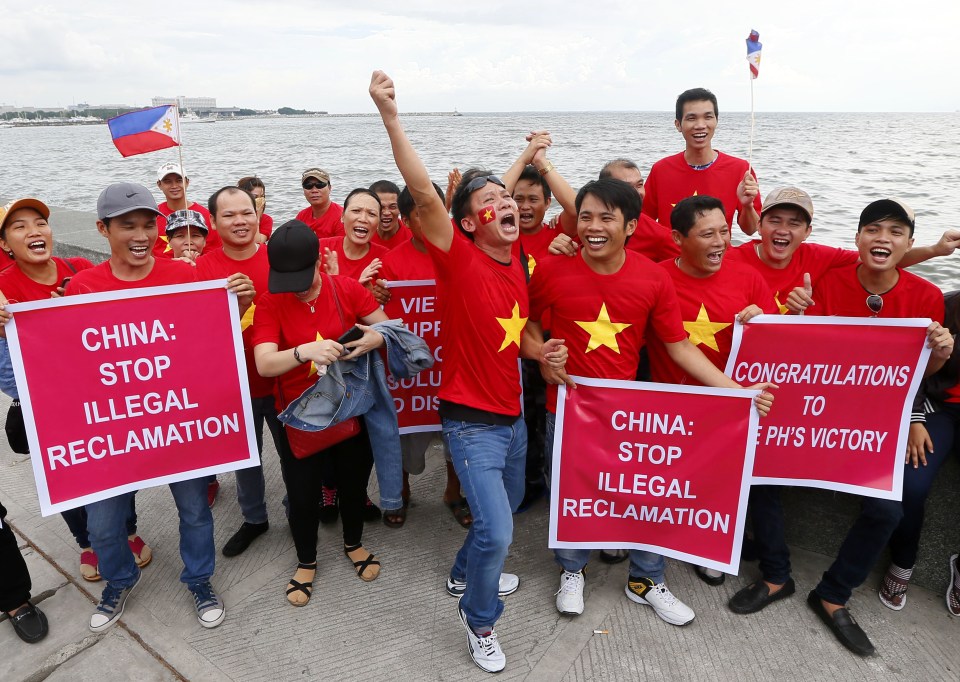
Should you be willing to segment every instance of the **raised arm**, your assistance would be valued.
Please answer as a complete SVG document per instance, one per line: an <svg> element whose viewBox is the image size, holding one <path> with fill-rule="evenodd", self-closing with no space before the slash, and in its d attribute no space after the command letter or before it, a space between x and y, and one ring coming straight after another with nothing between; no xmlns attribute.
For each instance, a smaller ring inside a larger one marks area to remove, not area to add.
<svg viewBox="0 0 960 682"><path fill-rule="evenodd" d="M554 165L546 156L546 149L541 149L534 155L533 164L546 181L553 195L564 210L561 216L561 226L566 234L574 237L577 233L577 215L575 205L576 193Z"/></svg>
<svg viewBox="0 0 960 682"><path fill-rule="evenodd" d="M453 226L443 202L437 194L424 165L411 144L400 122L399 118L393 81L383 71L376 71L372 74L369 92L380 113L385 128L389 136L396 164L410 192L419 211L423 235L431 244L444 251L449 251L454 237Z"/></svg>

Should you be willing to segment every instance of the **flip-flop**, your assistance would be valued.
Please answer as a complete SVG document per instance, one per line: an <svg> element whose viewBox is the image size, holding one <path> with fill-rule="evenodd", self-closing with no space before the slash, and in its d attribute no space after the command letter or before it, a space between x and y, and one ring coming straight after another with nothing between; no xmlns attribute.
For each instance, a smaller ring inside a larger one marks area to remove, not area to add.
<svg viewBox="0 0 960 682"><path fill-rule="evenodd" d="M460 499L449 502L444 502L446 506L450 509L453 515L460 526L464 528L469 528L473 521L471 512L467 500L462 497Z"/></svg>

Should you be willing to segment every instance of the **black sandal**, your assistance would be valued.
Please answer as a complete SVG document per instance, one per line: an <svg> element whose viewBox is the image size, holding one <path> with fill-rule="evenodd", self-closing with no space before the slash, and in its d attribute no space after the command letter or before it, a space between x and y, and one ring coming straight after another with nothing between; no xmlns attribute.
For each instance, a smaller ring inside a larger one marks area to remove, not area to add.
<svg viewBox="0 0 960 682"><path fill-rule="evenodd" d="M405 502L401 508L396 510L384 510L382 518L384 525L390 528L399 528L403 526L406 520L408 506L408 502Z"/></svg>
<svg viewBox="0 0 960 682"><path fill-rule="evenodd" d="M309 602L312 596L312 581L302 583L292 578L288 581L291 586L286 591L288 602L295 607L299 607L306 606ZM302 592L306 595L307 599L301 603L293 601L289 596L296 592ZM298 569L317 571L317 566L316 562L310 564L298 563Z"/></svg>
<svg viewBox="0 0 960 682"><path fill-rule="evenodd" d="M344 552L348 559L352 562L358 577L365 582L371 582L379 576L379 569L381 562L374 559L375 554L369 553L365 559L358 561L354 561L349 554L363 548L363 544L359 544L352 546L344 546ZM365 577L365 571L372 566L378 567L377 573L370 577Z"/></svg>

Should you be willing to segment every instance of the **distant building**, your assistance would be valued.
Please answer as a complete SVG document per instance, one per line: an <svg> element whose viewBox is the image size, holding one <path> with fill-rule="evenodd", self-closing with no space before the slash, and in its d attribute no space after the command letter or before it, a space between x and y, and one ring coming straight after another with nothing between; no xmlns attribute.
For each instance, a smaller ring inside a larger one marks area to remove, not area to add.
<svg viewBox="0 0 960 682"><path fill-rule="evenodd" d="M210 97L186 97L181 95L176 97L162 97L160 96L152 98L152 106L160 106L177 104L181 110L186 111L205 112L217 108L216 98Z"/></svg>

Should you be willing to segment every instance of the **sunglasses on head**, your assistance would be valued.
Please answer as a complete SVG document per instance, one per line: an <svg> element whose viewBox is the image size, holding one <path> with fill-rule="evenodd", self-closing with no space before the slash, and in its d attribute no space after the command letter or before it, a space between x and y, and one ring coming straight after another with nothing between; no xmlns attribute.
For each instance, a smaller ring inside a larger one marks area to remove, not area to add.
<svg viewBox="0 0 960 682"><path fill-rule="evenodd" d="M471 193L485 186L489 181L501 187L505 188L505 184L499 177L492 175L488 175L486 176L478 176L469 181L465 187L466 192Z"/></svg>
<svg viewBox="0 0 960 682"><path fill-rule="evenodd" d="M318 189L322 189L327 187L329 183L325 182L326 181L316 180L318 181L306 182L302 184L303 189L307 190Z"/></svg>
<svg viewBox="0 0 960 682"><path fill-rule="evenodd" d="M883 300L881 296L877 294L869 294L867 297L865 302L869 310L873 313L872 317L877 317L880 313L883 307Z"/></svg>

